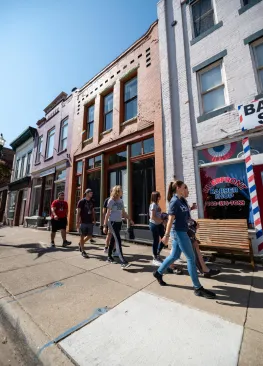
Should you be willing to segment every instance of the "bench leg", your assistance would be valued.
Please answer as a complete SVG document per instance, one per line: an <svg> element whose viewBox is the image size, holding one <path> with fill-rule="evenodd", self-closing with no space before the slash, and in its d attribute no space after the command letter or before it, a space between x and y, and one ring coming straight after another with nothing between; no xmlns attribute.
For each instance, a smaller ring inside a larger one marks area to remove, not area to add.
<svg viewBox="0 0 263 366"><path fill-rule="evenodd" d="M255 263L253 254L252 243L250 238L249 242L250 258L250 262L252 266L253 270L255 270Z"/></svg>

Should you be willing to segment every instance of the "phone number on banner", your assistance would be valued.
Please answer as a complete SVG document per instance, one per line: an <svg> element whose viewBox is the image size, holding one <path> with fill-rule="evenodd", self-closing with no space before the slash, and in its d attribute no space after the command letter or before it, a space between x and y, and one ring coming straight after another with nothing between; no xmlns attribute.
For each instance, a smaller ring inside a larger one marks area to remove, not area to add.
<svg viewBox="0 0 263 366"><path fill-rule="evenodd" d="M230 200L232 201L214 201L206 202L206 206L214 206L212 207L219 206L245 206L245 201L241 200L240 201L234 200Z"/></svg>

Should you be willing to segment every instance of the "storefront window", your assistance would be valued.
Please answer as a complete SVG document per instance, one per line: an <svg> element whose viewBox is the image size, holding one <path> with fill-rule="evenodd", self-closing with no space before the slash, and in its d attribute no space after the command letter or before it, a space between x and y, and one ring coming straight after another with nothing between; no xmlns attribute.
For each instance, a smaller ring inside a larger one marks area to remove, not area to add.
<svg viewBox="0 0 263 366"><path fill-rule="evenodd" d="M142 146L141 141L136 143L135 143L131 145L131 157L133 157L138 156L142 154Z"/></svg>
<svg viewBox="0 0 263 366"><path fill-rule="evenodd" d="M251 152L252 155L262 154L263 152L263 136L256 136L258 137L249 138L249 140Z"/></svg>
<svg viewBox="0 0 263 366"><path fill-rule="evenodd" d="M55 188L54 199L57 199L58 197L58 193L63 192L65 192L65 182L61 181L63 182L60 182L55 184Z"/></svg>
<svg viewBox="0 0 263 366"><path fill-rule="evenodd" d="M109 158L109 165L111 165L119 163L126 162L127 160L127 154L126 150L124 151L110 155Z"/></svg>
<svg viewBox="0 0 263 366"><path fill-rule="evenodd" d="M232 164L222 165L200 168L202 191L204 207L204 217L211 219L246 219L249 224L253 224L253 219L246 173L245 162Z"/></svg>
<svg viewBox="0 0 263 366"><path fill-rule="evenodd" d="M154 152L154 139L153 137L149 139L143 141L143 153L146 154Z"/></svg>
<svg viewBox="0 0 263 366"><path fill-rule="evenodd" d="M94 157L88 159L87 166L88 171L89 169L93 169L101 166L101 155Z"/></svg>
<svg viewBox="0 0 263 366"><path fill-rule="evenodd" d="M10 195L9 202L8 217L9 219L13 219L14 218L15 208L17 194L16 190L15 192L11 192Z"/></svg>
<svg viewBox="0 0 263 366"><path fill-rule="evenodd" d="M149 207L151 194L155 189L155 160L153 157L148 159L140 160L132 163L132 203L133 219L136 224L140 224L147 225L149 221Z"/></svg>
<svg viewBox="0 0 263 366"><path fill-rule="evenodd" d="M47 176L46 179L44 194L43 207L43 211L42 216L45 217L49 216L51 207L52 195L53 177L54 176Z"/></svg>
<svg viewBox="0 0 263 366"><path fill-rule="evenodd" d="M78 174L82 174L82 161L78 161L77 164L76 173Z"/></svg>
<svg viewBox="0 0 263 366"><path fill-rule="evenodd" d="M99 171L94 171L93 173L89 173L87 177L87 188L88 188L92 189L93 193L93 197L95 205L96 218L96 222L100 220L100 190L101 176L101 172Z"/></svg>
<svg viewBox="0 0 263 366"><path fill-rule="evenodd" d="M242 157L243 153L243 148L242 143L243 142L239 141L238 142L234 142L227 144L216 146L206 149L198 151L198 155L199 165L200 165L213 162L222 161L230 159L238 158Z"/></svg>
<svg viewBox="0 0 263 366"><path fill-rule="evenodd" d="M66 169L59 171L56 173L56 180L59 180L66 179Z"/></svg>
<svg viewBox="0 0 263 366"><path fill-rule="evenodd" d="M41 195L41 186L38 186L33 188L33 196L32 203L33 201L32 210L31 212L33 216L38 216L39 214L40 199Z"/></svg>

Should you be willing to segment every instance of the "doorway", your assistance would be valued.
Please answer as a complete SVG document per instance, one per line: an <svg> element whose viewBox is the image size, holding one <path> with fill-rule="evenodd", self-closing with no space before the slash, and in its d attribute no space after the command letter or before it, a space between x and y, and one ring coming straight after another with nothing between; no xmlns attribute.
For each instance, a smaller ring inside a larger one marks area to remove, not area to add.
<svg viewBox="0 0 263 366"><path fill-rule="evenodd" d="M261 165L254 165L253 167L255 179L256 186L257 192L258 200L260 211L261 223L263 223L263 164Z"/></svg>
<svg viewBox="0 0 263 366"><path fill-rule="evenodd" d="M109 177L108 181L109 183L108 192L110 192L110 189L117 185L118 185L122 186L123 194L122 198L124 203L125 210L127 210L128 202L128 186L127 173L127 169L125 168L119 168L109 172Z"/></svg>

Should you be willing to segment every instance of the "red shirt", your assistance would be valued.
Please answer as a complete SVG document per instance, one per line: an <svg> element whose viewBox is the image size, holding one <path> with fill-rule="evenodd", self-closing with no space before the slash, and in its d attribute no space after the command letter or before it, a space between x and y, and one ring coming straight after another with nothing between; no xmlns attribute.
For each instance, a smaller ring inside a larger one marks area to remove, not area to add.
<svg viewBox="0 0 263 366"><path fill-rule="evenodd" d="M55 208L55 213L58 218L63 218L67 217L68 205L66 201L57 199L53 201L51 207L54 208ZM54 218L54 216L52 212L51 218Z"/></svg>

